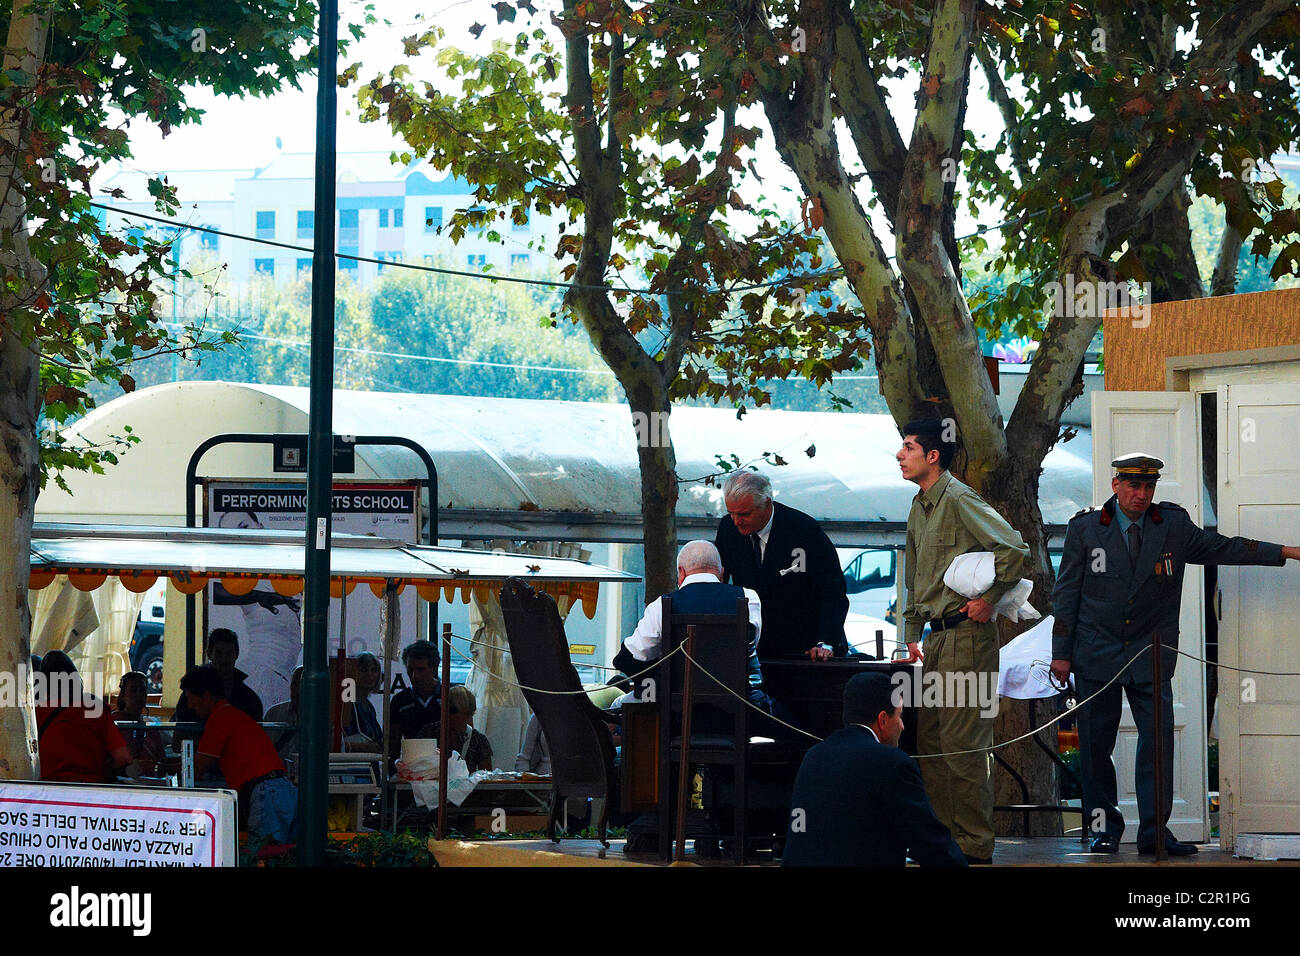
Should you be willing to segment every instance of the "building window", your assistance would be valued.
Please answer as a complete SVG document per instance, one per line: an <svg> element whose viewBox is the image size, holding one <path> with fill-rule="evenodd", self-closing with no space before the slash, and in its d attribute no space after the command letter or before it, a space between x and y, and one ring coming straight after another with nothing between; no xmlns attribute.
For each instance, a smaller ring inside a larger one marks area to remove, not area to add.
<svg viewBox="0 0 1300 956"><path fill-rule="evenodd" d="M201 249L206 250L214 250L218 249L219 243L219 237L216 233L208 232L199 232L199 244ZM208 223L204 228L215 228Z"/></svg>
<svg viewBox="0 0 1300 956"><path fill-rule="evenodd" d="M342 271L356 273L360 264L356 259L346 258L339 258L337 261L338 268Z"/></svg>
<svg viewBox="0 0 1300 956"><path fill-rule="evenodd" d="M389 208L380 208L378 211L378 224L380 228L388 228L389 222Z"/></svg>
<svg viewBox="0 0 1300 956"><path fill-rule="evenodd" d="M469 267L486 267L486 254L482 253L478 254L469 254L467 257Z"/></svg>
<svg viewBox="0 0 1300 956"><path fill-rule="evenodd" d="M425 207L425 234L435 233L439 231L443 224L443 209L439 206L433 206L429 207Z"/></svg>
<svg viewBox="0 0 1300 956"><path fill-rule="evenodd" d="M314 238L314 210L297 210L297 238L302 239L310 239Z"/></svg>
<svg viewBox="0 0 1300 956"><path fill-rule="evenodd" d="M385 263L394 263L402 261L402 253L399 251L379 251L374 255L381 262L378 266L378 272L383 273L385 269Z"/></svg>
<svg viewBox="0 0 1300 956"><path fill-rule="evenodd" d="M400 207L394 207L392 211L393 216L393 220L392 224L394 228L404 228L404 208Z"/></svg>
<svg viewBox="0 0 1300 956"><path fill-rule="evenodd" d="M275 223L276 215L275 211L257 211L255 215L255 222L256 226L255 233L256 238L263 239L275 239Z"/></svg>
<svg viewBox="0 0 1300 956"><path fill-rule="evenodd" d="M530 255L526 253L511 253L511 266L513 267L528 266L530 259Z"/></svg>
<svg viewBox="0 0 1300 956"><path fill-rule="evenodd" d="M311 273L313 266L313 261L311 257L297 258L297 271L300 275L304 273Z"/></svg>
<svg viewBox="0 0 1300 956"><path fill-rule="evenodd" d="M275 260L271 258L259 258L254 260L254 271L259 274L273 276L275 269Z"/></svg>

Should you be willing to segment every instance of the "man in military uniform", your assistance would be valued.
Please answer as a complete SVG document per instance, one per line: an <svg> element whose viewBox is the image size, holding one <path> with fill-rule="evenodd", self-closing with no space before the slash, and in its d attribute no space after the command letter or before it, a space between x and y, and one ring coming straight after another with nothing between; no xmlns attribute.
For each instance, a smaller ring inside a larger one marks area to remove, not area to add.
<svg viewBox="0 0 1300 956"><path fill-rule="evenodd" d="M943 699L940 706L923 706L918 714L917 747L923 779L936 815L951 832L970 864L991 864L994 842L993 819L994 796L991 763L999 652L993 607L1022 577L1029 551L1020 535L973 490L947 472L956 447L937 420L921 420L903 426L903 446L896 456L902 477L920 486L908 517L906 549L907 607L904 614L906 640L914 655L927 620L932 630L924 645L923 681L928 687L933 673L941 686L954 689L954 699ZM944 585L944 574L955 557L980 550L994 553L995 579L990 589L977 598L966 598ZM977 691L973 695L956 692L973 678ZM927 759L926 754L943 754L985 750ZM987 688L991 700L981 701L979 688Z"/></svg>
<svg viewBox="0 0 1300 956"><path fill-rule="evenodd" d="M1127 695L1138 731L1135 776L1140 821L1137 837L1138 853L1155 853L1158 836L1171 856L1195 854L1196 845L1178 842L1165 826L1172 808L1173 768L1173 705L1171 680L1177 660L1178 624L1185 564L1283 565L1287 558L1300 559L1300 549L1236 537L1228 538L1195 526L1185 510L1173 502L1151 503L1163 460L1136 452L1113 460L1112 497L1100 508L1080 512L1069 522L1062 560L1053 595L1053 675L1063 685L1073 670L1080 700L1088 698L1118 674L1120 678L1078 712L1085 824L1094 830L1089 852L1116 853L1125 826L1117 805L1116 773L1111 759L1121 713L1121 686ZM1163 787L1157 812L1153 767L1153 682L1150 646L1155 635L1163 646L1161 664Z"/></svg>

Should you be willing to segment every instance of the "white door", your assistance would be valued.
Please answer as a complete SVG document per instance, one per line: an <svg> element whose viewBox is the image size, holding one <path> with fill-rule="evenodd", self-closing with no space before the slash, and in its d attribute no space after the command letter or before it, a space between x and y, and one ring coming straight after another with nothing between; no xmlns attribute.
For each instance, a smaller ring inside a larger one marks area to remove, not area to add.
<svg viewBox="0 0 1300 956"><path fill-rule="evenodd" d="M1187 510L1193 521L1200 523L1201 486L1194 397L1188 393L1144 392L1097 392L1092 397L1094 504L1100 506L1111 496L1112 460L1124 454L1144 451L1165 461L1155 500L1175 502ZM1173 804L1169 827L1178 840L1200 842L1208 839L1207 775L1205 728L1205 665L1184 657L1179 659L1173 681L1174 712L1174 763ZM1125 842L1136 841L1138 822L1135 785L1136 728L1125 700L1114 756L1120 809L1125 819ZM1185 575L1180 620L1180 648L1203 658L1203 577L1195 567Z"/></svg>
<svg viewBox="0 0 1300 956"><path fill-rule="evenodd" d="M1221 845L1232 848L1243 833L1300 833L1300 678L1219 671ZM1295 452L1300 441L1300 387L1293 384L1220 386L1219 464L1219 532L1291 545L1300 542L1300 459ZM1269 672L1300 673L1300 570L1293 561L1283 567L1220 567L1219 579L1222 596L1219 661L1229 666Z"/></svg>

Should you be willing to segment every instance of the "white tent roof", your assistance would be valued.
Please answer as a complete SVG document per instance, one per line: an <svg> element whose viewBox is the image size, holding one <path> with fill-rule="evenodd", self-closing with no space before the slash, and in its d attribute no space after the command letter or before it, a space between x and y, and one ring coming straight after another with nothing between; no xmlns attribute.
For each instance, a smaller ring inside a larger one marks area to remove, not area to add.
<svg viewBox="0 0 1300 956"><path fill-rule="evenodd" d="M425 447L437 467L440 534L444 537L563 537L573 540L639 540L640 484L635 431L625 405L336 390L333 423L337 434L399 435ZM916 488L901 478L893 457L900 443L890 416L758 410L738 419L732 410L681 406L672 412L671 427L681 485L678 513L682 530L710 528L724 512L720 489L695 479L718 472L717 455L756 463L772 480L777 499L819 518L838 544L866 544L871 530L904 524ZM101 442L131 426L142 441L102 475L68 474L73 498L52 487L41 494L37 509L40 519L184 524L186 466L195 448L208 437L231 432L306 432L309 396L307 388L207 382L158 385L118 399L92 412L77 425L81 438ZM1082 429L1073 441L1054 448L1045 461L1040 501L1048 525L1061 525L1091 501L1091 434ZM222 446L208 451L197 470L201 477L272 479L269 446ZM389 481L422 477L424 467L408 449L357 445L355 479ZM779 454L789 464L773 468L757 460L765 453Z"/></svg>

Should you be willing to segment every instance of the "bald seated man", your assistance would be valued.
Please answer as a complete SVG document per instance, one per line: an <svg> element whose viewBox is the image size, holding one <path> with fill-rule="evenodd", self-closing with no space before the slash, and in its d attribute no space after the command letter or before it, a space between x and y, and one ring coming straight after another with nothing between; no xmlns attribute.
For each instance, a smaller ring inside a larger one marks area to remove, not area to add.
<svg viewBox="0 0 1300 956"><path fill-rule="evenodd" d="M683 546L677 557L678 590L664 596L671 599L673 612L680 614L733 614L738 600L742 596L747 600L750 625L748 667L751 703L770 714L771 703L762 688L762 675L756 649L762 630L761 600L755 590L722 583L723 569L718 549L708 540L693 540ZM666 652L661 645L663 629L661 598L650 603L632 635L625 640L619 653L614 659L613 665L629 675L639 675Z"/></svg>

